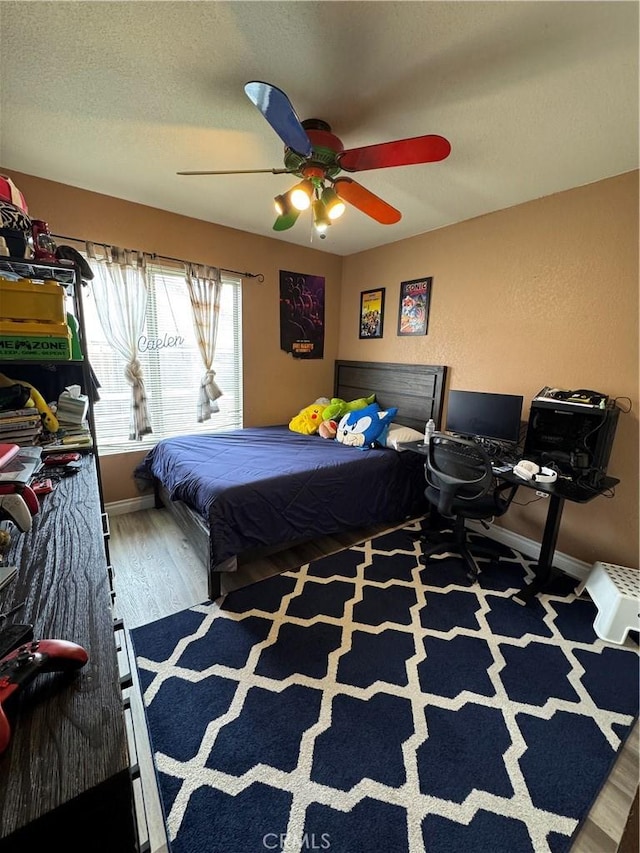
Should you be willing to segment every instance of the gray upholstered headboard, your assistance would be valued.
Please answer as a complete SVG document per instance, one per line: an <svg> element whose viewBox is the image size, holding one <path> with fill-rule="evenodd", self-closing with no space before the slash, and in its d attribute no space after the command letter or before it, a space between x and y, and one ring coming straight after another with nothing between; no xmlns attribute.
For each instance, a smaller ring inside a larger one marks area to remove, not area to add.
<svg viewBox="0 0 640 853"><path fill-rule="evenodd" d="M426 421L431 417L435 421L436 429L440 429L447 368L443 366L351 361L335 361L334 396L348 401L376 393L376 400L382 409L394 406L398 407L398 415L394 418L395 422L423 431Z"/></svg>

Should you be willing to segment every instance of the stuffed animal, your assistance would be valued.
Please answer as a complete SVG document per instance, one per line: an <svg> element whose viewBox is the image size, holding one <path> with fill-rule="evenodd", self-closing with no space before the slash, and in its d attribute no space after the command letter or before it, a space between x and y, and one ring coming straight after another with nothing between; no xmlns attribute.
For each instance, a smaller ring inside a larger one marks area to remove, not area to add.
<svg viewBox="0 0 640 853"><path fill-rule="evenodd" d="M296 432L307 435L312 435L317 433L321 423L324 421L323 414L327 402L327 398L320 398L310 405L302 409L289 423L289 429Z"/></svg>
<svg viewBox="0 0 640 853"><path fill-rule="evenodd" d="M327 439L334 439L336 438L338 423L336 420L324 420L320 425L319 429L319 433L320 437Z"/></svg>
<svg viewBox="0 0 640 853"><path fill-rule="evenodd" d="M30 390L30 397L41 416L44 428L51 433L56 433L59 429L59 424L57 419L47 404L42 396L33 385L24 380L16 380L10 379L5 375L0 372L0 387L9 387L13 385L18 384L28 387Z"/></svg>
<svg viewBox="0 0 640 853"><path fill-rule="evenodd" d="M375 402L375 394L365 398L359 398L352 401L348 402L339 398L332 398L329 404L323 413L323 420L334 420L338 421L346 414L350 412L362 409Z"/></svg>
<svg viewBox="0 0 640 853"><path fill-rule="evenodd" d="M381 411L377 402L366 407L346 414L340 419L335 440L346 445L366 449L374 447L381 442L377 441L398 412L397 407L392 407L385 411Z"/></svg>

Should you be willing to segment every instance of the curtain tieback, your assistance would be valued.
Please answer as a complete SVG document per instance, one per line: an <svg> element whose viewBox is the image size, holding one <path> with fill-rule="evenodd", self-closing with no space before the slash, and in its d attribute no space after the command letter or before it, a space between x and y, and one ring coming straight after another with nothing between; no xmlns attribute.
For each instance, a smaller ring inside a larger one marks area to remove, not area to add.
<svg viewBox="0 0 640 853"><path fill-rule="evenodd" d="M143 372L142 367L138 359L134 358L126 365L124 373L127 380L131 386L139 385L143 380Z"/></svg>
<svg viewBox="0 0 640 853"><path fill-rule="evenodd" d="M215 381L215 371L208 369L204 376L201 384L201 388L208 399L213 402L222 396L222 392Z"/></svg>

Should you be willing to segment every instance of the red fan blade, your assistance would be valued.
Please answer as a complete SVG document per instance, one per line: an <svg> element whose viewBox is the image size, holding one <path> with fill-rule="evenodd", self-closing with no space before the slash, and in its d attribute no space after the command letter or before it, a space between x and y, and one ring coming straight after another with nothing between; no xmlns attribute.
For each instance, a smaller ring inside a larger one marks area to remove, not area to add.
<svg viewBox="0 0 640 853"><path fill-rule="evenodd" d="M358 183L349 178L339 178L334 183L334 188L338 196L378 222L388 225L397 223L401 218L401 213L386 202Z"/></svg>
<svg viewBox="0 0 640 853"><path fill-rule="evenodd" d="M381 168L435 162L445 159L451 151L451 145L445 138L437 135L427 135L418 137L393 141L359 148L349 149L338 155L338 159L340 166L343 170L353 172Z"/></svg>
<svg viewBox="0 0 640 853"><path fill-rule="evenodd" d="M282 231L287 230L294 225L300 213L300 211L294 208L288 213L278 216L273 226L273 230L278 231Z"/></svg>
<svg viewBox="0 0 640 853"><path fill-rule="evenodd" d="M310 157L312 153L312 146L309 138L286 94L274 85L260 81L249 81L244 87L246 95L262 114L287 147L304 157Z"/></svg>

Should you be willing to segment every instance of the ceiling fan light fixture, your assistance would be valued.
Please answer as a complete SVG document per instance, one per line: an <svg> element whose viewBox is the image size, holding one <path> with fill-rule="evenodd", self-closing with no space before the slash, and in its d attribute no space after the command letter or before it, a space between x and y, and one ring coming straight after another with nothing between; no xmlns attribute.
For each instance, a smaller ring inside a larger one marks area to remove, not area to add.
<svg viewBox="0 0 640 853"><path fill-rule="evenodd" d="M285 216L289 214L293 208L289 193L277 195L274 199L274 207L278 216Z"/></svg>
<svg viewBox="0 0 640 853"><path fill-rule="evenodd" d="M314 190L313 183L309 180L305 179L290 190L289 195L293 207L300 211L307 210L310 206Z"/></svg>
<svg viewBox="0 0 640 853"><path fill-rule="evenodd" d="M313 212L314 226L319 233L324 233L331 224L331 219L329 218L327 210L322 200L318 199L313 202Z"/></svg>
<svg viewBox="0 0 640 853"><path fill-rule="evenodd" d="M330 220L334 220L342 216L345 210L345 203L340 199L335 191L332 187L325 187L322 193L322 202L324 205L328 216Z"/></svg>

